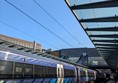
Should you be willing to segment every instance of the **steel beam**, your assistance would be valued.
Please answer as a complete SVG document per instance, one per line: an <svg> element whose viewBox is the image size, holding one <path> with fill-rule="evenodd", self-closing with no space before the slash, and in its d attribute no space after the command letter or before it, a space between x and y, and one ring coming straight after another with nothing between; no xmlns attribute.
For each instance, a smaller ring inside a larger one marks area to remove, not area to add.
<svg viewBox="0 0 118 83"><path fill-rule="evenodd" d="M110 49L99 49L100 54L101 53L104 52L109 53L109 54L113 52L118 53L118 50Z"/></svg>
<svg viewBox="0 0 118 83"><path fill-rule="evenodd" d="M118 51L116 50L107 50L99 49L98 51L101 53L112 53L113 52L118 53Z"/></svg>
<svg viewBox="0 0 118 83"><path fill-rule="evenodd" d="M85 19L81 19L80 22L118 22L118 16L114 16L112 17L108 17L96 18Z"/></svg>
<svg viewBox="0 0 118 83"><path fill-rule="evenodd" d="M118 40L91 40L94 42L101 42L112 43L117 43L118 41Z"/></svg>
<svg viewBox="0 0 118 83"><path fill-rule="evenodd" d="M116 48L116 50L118 46L97 46L95 47L101 49L99 47L111 48Z"/></svg>
<svg viewBox="0 0 118 83"><path fill-rule="evenodd" d="M101 53L103 56L108 56L113 55L117 55L118 53L103 53L105 52Z"/></svg>
<svg viewBox="0 0 118 83"><path fill-rule="evenodd" d="M103 57L114 56L118 55L118 53L114 52L116 53L101 53L101 54Z"/></svg>
<svg viewBox="0 0 118 83"><path fill-rule="evenodd" d="M112 0L114 1L105 1L93 3L89 3L85 4L76 5L69 7L73 10L84 9L90 9L97 8L101 8L114 7L118 7L118 1L116 0Z"/></svg>
<svg viewBox="0 0 118 83"><path fill-rule="evenodd" d="M112 51L118 51L118 49L99 49L99 51L103 50Z"/></svg>
<svg viewBox="0 0 118 83"><path fill-rule="evenodd" d="M118 47L97 47L95 48L102 49L118 49Z"/></svg>
<svg viewBox="0 0 118 83"><path fill-rule="evenodd" d="M107 38L118 38L118 34L114 34L110 35L108 34L104 34L106 35L89 35L89 37L94 37Z"/></svg>
<svg viewBox="0 0 118 83"><path fill-rule="evenodd" d="M112 55L117 55L118 53L114 52L115 53L111 52L113 53L108 52L104 53L106 52L101 52L101 56L102 55L106 56L104 57Z"/></svg>
<svg viewBox="0 0 118 83"><path fill-rule="evenodd" d="M111 51L115 52L114 51L118 52L118 49L113 50L115 49L99 49L99 51L106 51L111 52L109 51L113 52Z"/></svg>
<svg viewBox="0 0 118 83"><path fill-rule="evenodd" d="M87 31L110 31L110 32L114 31L118 31L118 27L105 27L107 28L103 27L104 28L99 27L101 28L88 28L84 30Z"/></svg>
<svg viewBox="0 0 118 83"><path fill-rule="evenodd" d="M118 54L118 52L112 52L102 51L99 53L104 54L110 55L109 54L111 55L112 54Z"/></svg>
<svg viewBox="0 0 118 83"><path fill-rule="evenodd" d="M118 44L95 44L93 45L100 46L113 46L118 47Z"/></svg>
<svg viewBox="0 0 118 83"><path fill-rule="evenodd" d="M104 52L100 52L102 53L100 54L105 56L106 54L106 56L111 55L117 55L118 53L118 52L108 52L102 51Z"/></svg>

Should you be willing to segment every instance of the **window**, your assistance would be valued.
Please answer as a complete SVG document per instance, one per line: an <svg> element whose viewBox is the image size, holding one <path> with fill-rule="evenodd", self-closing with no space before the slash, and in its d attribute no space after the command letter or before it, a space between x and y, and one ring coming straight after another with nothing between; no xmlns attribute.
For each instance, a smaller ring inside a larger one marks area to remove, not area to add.
<svg viewBox="0 0 118 83"><path fill-rule="evenodd" d="M34 65L34 76L38 78L41 77L45 77L46 71L46 67L44 66L38 65Z"/></svg>
<svg viewBox="0 0 118 83"><path fill-rule="evenodd" d="M4 58L6 54L7 53L0 52L0 59L4 59Z"/></svg>
<svg viewBox="0 0 118 83"><path fill-rule="evenodd" d="M33 65L31 64L26 64L25 62L24 67L24 75L26 78L30 78L33 77Z"/></svg>
<svg viewBox="0 0 118 83"><path fill-rule="evenodd" d="M5 66L1 65L0 68L0 72L3 72L5 68Z"/></svg>
<svg viewBox="0 0 118 83"><path fill-rule="evenodd" d="M82 70L80 70L80 77L86 77L86 72Z"/></svg>
<svg viewBox="0 0 118 83"><path fill-rule="evenodd" d="M22 72L22 68L20 67L16 67L16 71L17 73L21 73Z"/></svg>
<svg viewBox="0 0 118 83"><path fill-rule="evenodd" d="M2 60L4 61L0 60L0 77L1 79L5 79L10 78L8 79L12 78L13 74L13 62L9 61L6 61Z"/></svg>
<svg viewBox="0 0 118 83"><path fill-rule="evenodd" d="M75 75L75 74L74 70L66 69L64 69L64 77L74 77Z"/></svg>
<svg viewBox="0 0 118 83"><path fill-rule="evenodd" d="M14 71L14 77L17 78L24 78L24 64L22 63L15 62Z"/></svg>

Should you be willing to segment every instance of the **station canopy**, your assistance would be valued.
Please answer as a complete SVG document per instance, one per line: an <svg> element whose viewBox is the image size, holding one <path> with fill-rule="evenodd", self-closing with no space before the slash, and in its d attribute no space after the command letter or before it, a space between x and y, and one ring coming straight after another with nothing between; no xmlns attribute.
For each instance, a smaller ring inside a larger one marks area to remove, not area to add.
<svg viewBox="0 0 118 83"><path fill-rule="evenodd" d="M104 57L104 58L108 64L112 69L118 69L117 67L118 65L118 33L118 0L66 0L66 2L68 6L71 10L73 14L76 18L77 20L85 31L88 36L98 51L100 55Z"/></svg>

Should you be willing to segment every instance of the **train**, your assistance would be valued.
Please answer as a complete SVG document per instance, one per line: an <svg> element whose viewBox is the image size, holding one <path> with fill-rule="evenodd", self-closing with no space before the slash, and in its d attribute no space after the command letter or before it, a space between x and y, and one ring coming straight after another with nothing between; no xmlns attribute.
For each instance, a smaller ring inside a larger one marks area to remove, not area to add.
<svg viewBox="0 0 118 83"><path fill-rule="evenodd" d="M4 51L0 50L0 83L88 83L96 80L97 72L95 70L89 69L85 67L77 65L74 65L70 63L68 63L61 61L50 58L44 57L39 55L33 54L28 53L24 55L25 54L20 54L7 51Z"/></svg>

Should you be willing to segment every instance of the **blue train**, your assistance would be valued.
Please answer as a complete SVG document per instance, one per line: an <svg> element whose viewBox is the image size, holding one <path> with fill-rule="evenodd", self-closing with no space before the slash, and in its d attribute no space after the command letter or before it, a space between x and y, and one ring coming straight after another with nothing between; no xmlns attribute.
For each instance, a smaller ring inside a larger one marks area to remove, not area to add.
<svg viewBox="0 0 118 83"><path fill-rule="evenodd" d="M84 83L96 80L96 71L89 69L86 68L81 66L75 65L68 63L60 61L51 58L41 57L43 56L31 55L33 56L29 55L25 56L25 55L9 52L4 51L0 51L0 83Z"/></svg>

